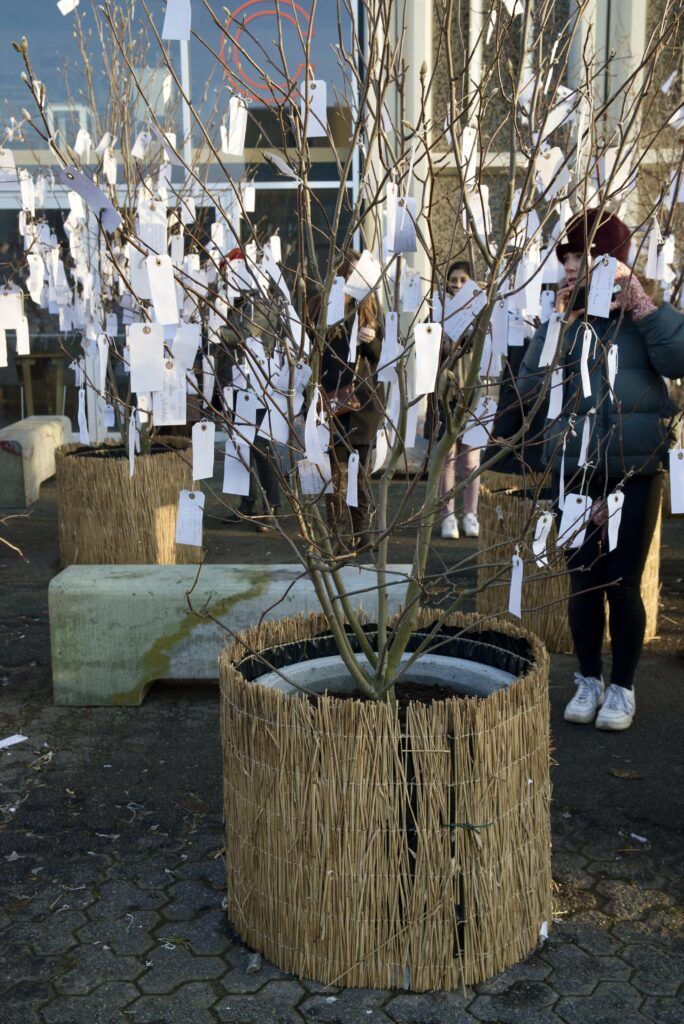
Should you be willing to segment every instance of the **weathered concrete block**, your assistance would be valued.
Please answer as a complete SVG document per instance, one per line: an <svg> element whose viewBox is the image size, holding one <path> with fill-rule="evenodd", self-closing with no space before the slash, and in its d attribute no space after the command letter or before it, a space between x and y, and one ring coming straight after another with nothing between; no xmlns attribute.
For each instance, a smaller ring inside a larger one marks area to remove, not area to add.
<svg viewBox="0 0 684 1024"><path fill-rule="evenodd" d="M171 565L72 565L50 581L49 610L51 636L54 702L63 706L140 705L152 681L163 679L218 680L218 655L232 634L257 623L262 616L273 619L321 610L312 584L297 565L205 565L198 574L197 566ZM375 571L372 566L341 568L341 573L354 607L363 607L370 616L376 612ZM404 599L409 565L395 565L388 570L388 602L391 613L398 609Z"/></svg>
<svg viewBox="0 0 684 1024"><path fill-rule="evenodd" d="M30 416L0 430L0 508L25 508L38 499L40 484L55 474L55 449L71 440L72 430L70 420L64 416Z"/></svg>

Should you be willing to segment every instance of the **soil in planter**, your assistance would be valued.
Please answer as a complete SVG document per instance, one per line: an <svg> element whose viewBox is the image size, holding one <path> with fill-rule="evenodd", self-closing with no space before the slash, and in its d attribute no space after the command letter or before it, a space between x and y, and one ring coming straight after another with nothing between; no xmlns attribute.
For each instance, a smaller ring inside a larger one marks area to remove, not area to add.
<svg viewBox="0 0 684 1024"><path fill-rule="evenodd" d="M423 684L412 682L401 682L395 687L396 702L400 708L406 708L410 703L415 702L429 704L454 698L461 698L468 695L463 693L458 693L447 687L436 684ZM308 693L307 698L309 702L315 705L320 697L325 695L342 700L353 700L368 701L373 699L359 691L340 693Z"/></svg>

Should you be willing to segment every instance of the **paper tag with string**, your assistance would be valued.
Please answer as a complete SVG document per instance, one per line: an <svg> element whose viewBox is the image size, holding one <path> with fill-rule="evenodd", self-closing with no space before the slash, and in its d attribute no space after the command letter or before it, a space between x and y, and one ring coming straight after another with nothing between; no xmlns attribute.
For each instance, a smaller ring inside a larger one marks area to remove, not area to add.
<svg viewBox="0 0 684 1024"><path fill-rule="evenodd" d="M583 417L583 422L580 449L580 453L578 459L578 469L587 465L589 447L591 432L591 416L595 413L595 409L591 409L588 414Z"/></svg>
<svg viewBox="0 0 684 1024"><path fill-rule="evenodd" d="M509 613L519 618L522 616L521 604L522 594L523 570L523 560L519 555L520 547L516 545L515 552L512 557L511 580L509 594L508 609Z"/></svg>
<svg viewBox="0 0 684 1024"><path fill-rule="evenodd" d="M580 366L583 398L590 398L592 395L588 361L589 361L590 350L593 337L593 333L590 327L586 326L583 331Z"/></svg>
<svg viewBox="0 0 684 1024"><path fill-rule="evenodd" d="M344 285L346 280L342 276L338 276L334 280L329 293L327 312L326 325L329 327L339 322L344 318L345 306Z"/></svg>
<svg viewBox="0 0 684 1024"><path fill-rule="evenodd" d="M81 445L88 445L90 442L89 433L86 410L86 392L85 387L81 386L78 393L78 415L79 437Z"/></svg>
<svg viewBox="0 0 684 1024"><path fill-rule="evenodd" d="M359 314L357 308L351 330L349 341L349 350L348 361L353 364L356 360L359 326Z"/></svg>
<svg viewBox="0 0 684 1024"><path fill-rule="evenodd" d="M563 321L563 313L559 312L552 312L549 319L545 338L539 360L539 368L549 366L554 362Z"/></svg>
<svg viewBox="0 0 684 1024"><path fill-rule="evenodd" d="M607 374L611 401L614 405L615 400L614 389L615 382L618 369L618 348L617 344L613 343L608 347L606 358L607 366Z"/></svg>
<svg viewBox="0 0 684 1024"><path fill-rule="evenodd" d="M554 517L553 513L547 512L540 515L537 521L535 529L535 533L532 546L537 566L541 568L548 566L547 549L547 542L553 523Z"/></svg>
<svg viewBox="0 0 684 1024"><path fill-rule="evenodd" d="M199 491L180 490L175 538L176 544L184 544L192 546L202 546L202 530L205 495Z"/></svg>
<svg viewBox="0 0 684 1024"><path fill-rule="evenodd" d="M592 504L591 496L575 493L566 494L561 521L558 532L557 547L567 546L577 548L583 544Z"/></svg>
<svg viewBox="0 0 684 1024"><path fill-rule="evenodd" d="M607 496L608 522L608 543L609 551L613 551L617 546L619 529L622 516L622 512L625 496L622 490L618 489Z"/></svg>
<svg viewBox="0 0 684 1024"><path fill-rule="evenodd" d="M146 264L153 307L157 323L164 325L178 324L179 318L176 289L172 260L170 256L164 255L151 255L146 258Z"/></svg>
<svg viewBox="0 0 684 1024"><path fill-rule="evenodd" d="M215 433L215 424L205 419L194 424L192 430L192 472L193 480L210 479L213 475L215 453L214 449Z"/></svg>
<svg viewBox="0 0 684 1024"><path fill-rule="evenodd" d="M669 455L670 497L672 514L684 514L684 449L682 445L682 430L684 422L680 420L678 434L678 441L676 446L670 450Z"/></svg>
<svg viewBox="0 0 684 1024"><path fill-rule="evenodd" d="M587 315L605 318L610 316L610 307L613 300L613 290L617 268L617 258L607 255L603 255L596 258L592 271L587 306Z"/></svg>
<svg viewBox="0 0 684 1024"><path fill-rule="evenodd" d="M359 455L357 451L354 451L349 454L347 465L347 477L346 500L347 505L351 507L358 507L358 483L359 461Z"/></svg>

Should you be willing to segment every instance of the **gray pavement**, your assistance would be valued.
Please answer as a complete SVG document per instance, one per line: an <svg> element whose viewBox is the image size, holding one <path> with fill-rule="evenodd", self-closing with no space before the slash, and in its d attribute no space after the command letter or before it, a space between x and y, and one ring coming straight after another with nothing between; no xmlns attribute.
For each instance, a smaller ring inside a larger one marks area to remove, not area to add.
<svg viewBox="0 0 684 1024"><path fill-rule="evenodd" d="M0 738L21 731L29 740L0 753L0 1024L300 1024L304 1022L448 1024L483 1021L499 1024L683 1024L683 982L681 737L684 678L684 520L665 521L661 637L646 649L640 675L636 725L626 734L607 734L562 723L562 709L572 677L572 659L555 656L552 668L554 920L548 942L521 965L467 991L416 995L404 992L331 989L292 977L267 963L257 964L225 921L217 690L210 686L158 685L138 709L65 709L51 706L46 586L57 565L54 487L51 483L29 516L5 525L5 535L21 547L28 561L0 549ZM278 543L215 524L208 533L210 559L217 561L278 559ZM435 542L434 565L474 551L473 542Z"/></svg>

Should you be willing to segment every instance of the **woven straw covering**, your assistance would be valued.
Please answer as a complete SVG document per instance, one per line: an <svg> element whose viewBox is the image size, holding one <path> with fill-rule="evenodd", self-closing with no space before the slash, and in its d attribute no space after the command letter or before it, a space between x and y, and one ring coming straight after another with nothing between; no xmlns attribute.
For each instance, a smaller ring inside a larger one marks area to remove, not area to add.
<svg viewBox="0 0 684 1024"><path fill-rule="evenodd" d="M478 614L482 616L507 616L511 560L516 543L523 539L521 547L525 561L522 594L522 625L540 638L549 651L556 653L573 652L567 612L569 581L563 553L555 547L556 536L555 523L548 541L549 567L539 568L532 557L532 543L538 511L551 511L551 502L523 497L519 492L503 491L492 492L482 487L478 508L480 531L477 584L479 590L476 600ZM641 594L646 610L646 640L657 636L657 621L659 598L660 545L662 512L660 511L642 578Z"/></svg>
<svg viewBox="0 0 684 1024"><path fill-rule="evenodd" d="M69 454L83 447L75 444L63 446L56 451L56 469L60 552L62 564L187 564L201 561L202 548L175 544L178 499L181 489L193 489L190 441L184 438L164 437L162 442L167 451L135 457L135 473L130 479L128 458L87 456L80 457ZM101 446L105 451L113 444Z"/></svg>
<svg viewBox="0 0 684 1024"><path fill-rule="evenodd" d="M269 622L242 634L220 657L228 899L228 915L244 941L284 969L321 983L426 991L476 983L515 963L536 947L542 922L551 920L548 656L537 638L529 637L527 665L515 684L484 699L462 698L408 706L404 721L389 704L322 697L316 704L248 681L236 666L247 653L328 633L323 616ZM499 641L527 635L507 622L495 624ZM474 616L453 615L448 624L460 629L472 623ZM417 629L434 621L434 613L423 611Z"/></svg>

